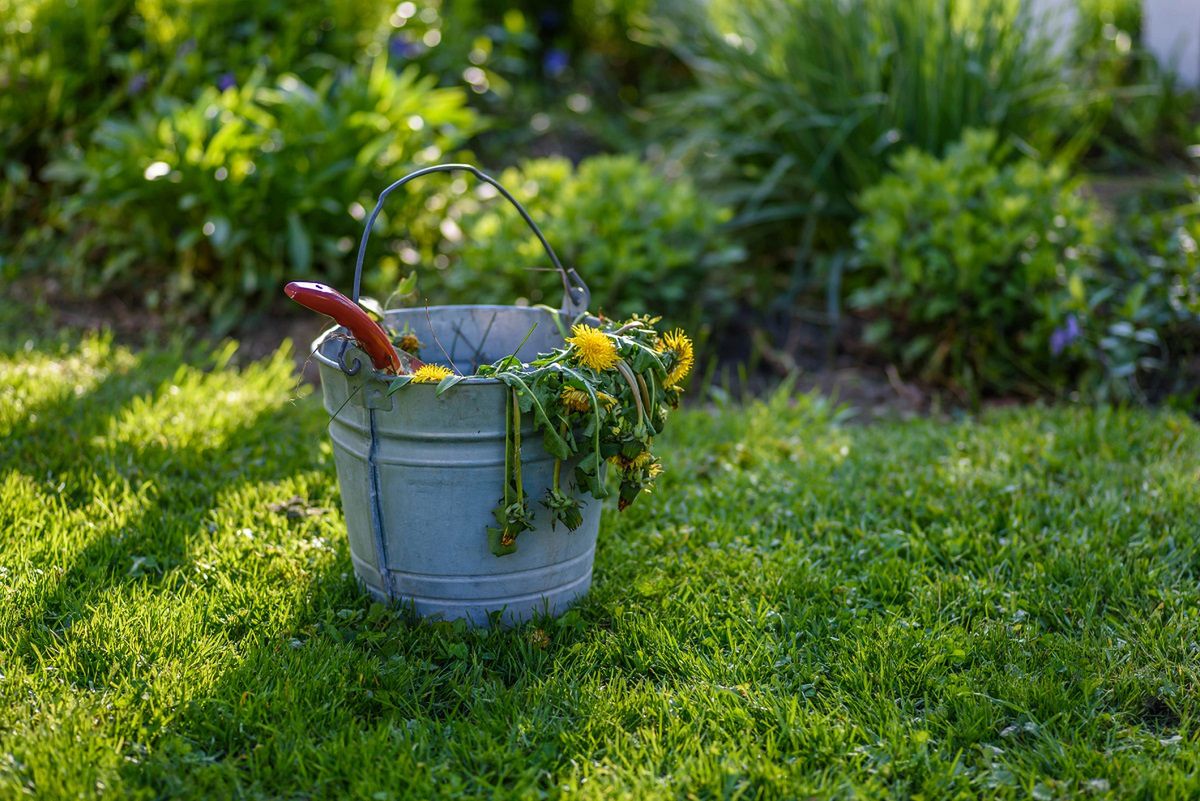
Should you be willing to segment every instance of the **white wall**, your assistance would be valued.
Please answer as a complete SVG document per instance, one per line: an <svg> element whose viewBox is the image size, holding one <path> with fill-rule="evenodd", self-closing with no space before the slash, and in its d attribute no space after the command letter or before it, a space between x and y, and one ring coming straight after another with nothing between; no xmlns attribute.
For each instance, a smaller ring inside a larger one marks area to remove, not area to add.
<svg viewBox="0 0 1200 801"><path fill-rule="evenodd" d="M1200 84L1200 0L1143 0L1143 41L1148 50L1154 53L1160 63L1167 67L1174 67L1183 84L1194 87Z"/></svg>
<svg viewBox="0 0 1200 801"><path fill-rule="evenodd" d="M1165 68L1174 68L1182 84L1193 87L1200 86L1200 0L1142 0L1143 14L1143 44ZM1078 0L1025 0L1032 13L1051 27L1051 35L1065 47L1070 33L1078 18Z"/></svg>
<svg viewBox="0 0 1200 801"><path fill-rule="evenodd" d="M1078 0L1026 0L1027 6L1034 19L1040 20L1049 27L1049 32L1060 49L1065 49L1069 44L1071 34L1078 20Z"/></svg>

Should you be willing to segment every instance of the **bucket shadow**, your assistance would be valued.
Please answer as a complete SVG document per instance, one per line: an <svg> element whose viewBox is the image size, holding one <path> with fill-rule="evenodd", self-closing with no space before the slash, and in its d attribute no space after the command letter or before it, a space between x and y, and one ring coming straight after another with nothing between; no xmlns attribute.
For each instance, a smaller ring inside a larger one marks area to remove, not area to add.
<svg viewBox="0 0 1200 801"><path fill-rule="evenodd" d="M175 717L153 733L148 762L123 766L122 777L130 786L149 785L156 794L168 795L193 786L207 786L232 794L252 784L281 796L311 793L318 774L322 795L366 798L381 790L402 790L400 776L418 783L437 772L436 766L488 783L504 775L515 755L556 750L571 716L547 704L528 703L527 693L547 682L570 680L555 674L554 652L539 641L539 622L508 629L470 630L459 624L418 622L402 611L372 602L349 575L348 545L338 544L335 562L315 575L286 611L275 608L272 631L248 633L239 643L237 659L216 681L193 696Z"/></svg>
<svg viewBox="0 0 1200 801"><path fill-rule="evenodd" d="M562 761L582 754L558 754L568 730L590 712L586 702L563 689L591 667L619 673L638 669L603 655L593 664L565 653L575 647L586 649L607 636L615 593L603 587L606 560L626 558L624 551L600 557L599 587L561 622L538 621L517 628L475 631L449 623L417 623L403 613L371 602L353 580L345 532L338 530L331 555L278 605L278 597L238 599L252 606L250 620L270 620L266 631L235 621L215 624L228 640L227 661L215 679L158 722L149 723L141 743L148 753L119 769L127 786L150 786L163 796L200 786L229 791L254 780L278 794L303 793L318 767L325 792L355 795L368 784L384 790L403 771L432 775L439 764L483 782L502 782L515 755L543 754ZM145 402L169 392L178 361L142 359L126 371L104 377L82 394L52 398L38 406L36 419L18 421L2 445L3 464L43 488L62 477L64 504L86 510L94 485L153 483L157 488L125 518L81 535L89 539L63 563L62 572L18 610L17 651L51 653L71 640L70 628L113 593L129 586L189 603L225 600L226 590L183 592L173 578L191 567L211 512L240 487L290 479L300 471L333 469L313 463L314 444L324 440L326 419L316 408L293 410L276 405L241 417L211 444L179 448L151 439L115 441L102 436ZM117 654L89 653L87 674L62 676L76 685L118 683L128 650L117 647ZM655 570L649 563L616 572L622 582ZM130 575L137 558L153 557L156 567L141 576ZM363 765L363 753L378 758Z"/></svg>
<svg viewBox="0 0 1200 801"><path fill-rule="evenodd" d="M124 766L121 777L131 786L149 785L156 794L169 795L197 785L232 794L256 784L280 795L309 793L318 775L323 794L370 797L375 791L403 789L396 780L436 781L439 769L470 777L479 792L495 790L512 771L512 761L537 755L566 771L571 760L593 758L572 735L597 709L578 689L586 678L598 672L624 681L639 671L614 648L600 646L611 637L613 589L603 586L557 621L542 619L512 628L469 629L462 623L418 621L402 610L373 603L351 576L347 541L339 535L331 563L312 574L285 609L274 606L270 630L245 633L238 642L237 656L215 681L194 694L174 717L152 733L148 761ZM634 573L651 573L655 567L643 564Z"/></svg>

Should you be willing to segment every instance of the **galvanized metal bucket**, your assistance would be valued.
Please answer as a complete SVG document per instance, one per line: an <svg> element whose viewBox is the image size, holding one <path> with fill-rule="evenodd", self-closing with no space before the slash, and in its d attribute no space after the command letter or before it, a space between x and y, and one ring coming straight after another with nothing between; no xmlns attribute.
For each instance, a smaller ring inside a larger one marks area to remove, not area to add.
<svg viewBox="0 0 1200 801"><path fill-rule="evenodd" d="M432 172L466 171L496 188L515 207L540 240L563 280L565 295L561 308L502 306L446 306L386 311L386 323L396 331L407 326L425 345L421 358L442 362L441 347L455 370L467 377L439 397L433 384L410 384L389 396L389 377L375 371L365 353L348 342L343 328L333 327L314 342L314 356L319 365L354 569L357 577L376 598L411 605L420 616L467 619L474 625L515 624L540 613L557 615L589 589L602 504L583 493L583 523L577 530L551 529L548 514L534 514L535 528L521 533L517 552L498 557L490 550L487 533L504 488L507 386L498 380L473 376L477 366L515 353L524 361L562 344L565 327L585 313L590 293L574 270L566 270L528 213L499 183L470 165L450 164L418 170L386 188L368 219L357 257L353 299L358 301L363 262L371 227L389 194L410 180ZM529 415L521 419L524 486L533 503L552 485L553 457L544 450ZM563 476L573 475L574 465L564 465Z"/></svg>

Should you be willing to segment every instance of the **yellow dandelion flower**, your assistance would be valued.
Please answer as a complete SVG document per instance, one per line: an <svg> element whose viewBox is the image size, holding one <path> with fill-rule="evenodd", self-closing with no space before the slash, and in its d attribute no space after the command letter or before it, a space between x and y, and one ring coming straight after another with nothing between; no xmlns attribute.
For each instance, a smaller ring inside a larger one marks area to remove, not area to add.
<svg viewBox="0 0 1200 801"><path fill-rule="evenodd" d="M692 341L681 329L677 329L662 336L658 349L660 352L671 351L675 356L675 364L669 372L664 383L666 387L675 387L690 373L694 365L694 350Z"/></svg>
<svg viewBox="0 0 1200 801"><path fill-rule="evenodd" d="M663 470L661 463L656 463L651 465L648 472L648 475L651 479L656 478L662 474Z"/></svg>
<svg viewBox="0 0 1200 801"><path fill-rule="evenodd" d="M406 333L397 340L396 344L399 349L412 354L418 354L423 345L416 335L411 333Z"/></svg>
<svg viewBox="0 0 1200 801"><path fill-rule="evenodd" d="M631 472L635 470L639 470L649 465L653 457L648 451L644 451L632 458L627 458L620 454L616 454L608 458L609 462L620 469L624 472Z"/></svg>
<svg viewBox="0 0 1200 801"><path fill-rule="evenodd" d="M578 362L594 370L601 371L613 368L619 359L616 348L611 338L597 328L581 324L572 327L573 336L565 341L575 346L574 359Z"/></svg>
<svg viewBox="0 0 1200 801"><path fill-rule="evenodd" d="M607 408L610 408L617 403L617 399L614 397L606 393L597 391L596 395L598 401Z"/></svg>
<svg viewBox="0 0 1200 801"><path fill-rule="evenodd" d="M438 383L448 376L452 375L452 371L444 366L433 364L424 364L413 373L412 383Z"/></svg>
<svg viewBox="0 0 1200 801"><path fill-rule="evenodd" d="M569 409L573 411L584 413L590 412L592 409L590 396L585 392L572 386L565 386L560 395L563 404Z"/></svg>

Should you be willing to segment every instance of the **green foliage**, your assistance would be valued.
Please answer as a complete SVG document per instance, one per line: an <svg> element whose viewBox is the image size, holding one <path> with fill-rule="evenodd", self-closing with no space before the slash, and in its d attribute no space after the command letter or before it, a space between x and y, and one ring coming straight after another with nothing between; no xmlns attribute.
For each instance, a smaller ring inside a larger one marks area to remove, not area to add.
<svg viewBox="0 0 1200 801"><path fill-rule="evenodd" d="M864 217L855 229L860 269L852 304L879 317L868 331L868 340L926 380L939 383L974 399L983 393L1046 391L1061 385L1067 373L1051 352L1050 336L1068 312L1067 284L1080 280L1094 262L1095 231L1093 206L1081 197L1060 166L1043 167L1030 158L1004 164L994 131L968 131L961 142L950 147L942 160L913 149L893 160L894 173L861 195Z"/></svg>
<svg viewBox="0 0 1200 801"><path fill-rule="evenodd" d="M218 82L223 75L244 82L259 68L271 75L294 73L313 83L326 71L361 61L376 30L383 25L394 4L385 0L317 0L300 4L279 0L259 0L251 5L231 0L138 0L136 12L128 22L144 43L146 78L151 86L176 96L189 97L202 87Z"/></svg>
<svg viewBox="0 0 1200 801"><path fill-rule="evenodd" d="M1174 72L1159 64L1153 55L1141 47L1142 4L1137 0L1084 0L1080 3L1073 56L1086 73L1089 84L1095 88L1095 112L1098 132L1090 160L1108 166L1122 166L1154 159L1181 159L1193 133L1191 120L1196 106L1196 96L1177 85Z"/></svg>
<svg viewBox="0 0 1200 801"><path fill-rule="evenodd" d="M120 66L112 53L126 37L120 21L132 6L132 0L0 0L0 278L18 269L7 261L19 241L36 239L34 229L45 216L45 199L37 177L53 150L87 132L96 119L121 102L112 89L121 83Z"/></svg>
<svg viewBox="0 0 1200 801"><path fill-rule="evenodd" d="M521 414L529 414L542 435L546 451L555 457L554 481L543 502L554 523L562 522L572 531L582 520L576 496L585 491L598 499L608 496L603 468L606 461L613 465L619 481L618 508L624 510L650 488L663 467L651 450L654 440L664 429L669 410L678 407L684 381L694 364L693 343L679 330L662 339L653 328L658 319L636 317L623 325L575 325L564 345L523 365L514 355L480 367L476 374L501 380L511 389L511 408L507 416L506 481L502 500L494 513L499 527L491 530L493 549L499 556L515 548L517 534L532 527L522 487L520 435ZM575 485L567 490L559 475L564 462L575 463Z"/></svg>
<svg viewBox="0 0 1200 801"><path fill-rule="evenodd" d="M497 178L528 210L564 263L577 269L592 291L592 308L616 319L651 310L674 321L693 323L703 313L708 320L725 318L731 313L742 282L736 268L742 253L723 232L730 212L706 199L687 178L666 179L632 156L596 156L574 168L565 158L533 160L503 172ZM443 274L453 298L470 303L511 303L516 299L559 306L562 284L554 272L537 272L552 267L536 237L512 207L486 190L449 197L447 217L453 224L442 228L452 236L443 246L444 253L462 262Z"/></svg>
<svg viewBox="0 0 1200 801"><path fill-rule="evenodd" d="M971 127L994 127L1002 141L1016 141L1045 153L1083 148L1090 130L1081 124L1086 99L1036 20L1008 0L751 0L698 5L709 12L701 20L681 9L685 23L673 46L695 71L699 86L676 100L672 113L684 130L680 156L712 177L738 206L738 221L769 255L786 255L803 240L806 219L824 223L819 235L840 244L847 224L857 215L856 198L885 174L890 155L913 146L939 157Z"/></svg>
<svg viewBox="0 0 1200 801"><path fill-rule="evenodd" d="M668 467L656 490L622 515L605 511L591 592L560 619L486 631L411 620L368 599L354 581L324 410L316 398L293 399L290 358L243 366L174 351L129 352L102 338L0 345L0 789L0 797L127 798L623 798L1191 798L1200 790L1200 745L1190 724L1200 716L1194 645L1200 638L1196 510L1200 504L1200 427L1186 415L1100 408L1014 409L977 418L842 427L820 398L784 394L745 408L680 410L656 445Z"/></svg>
<svg viewBox="0 0 1200 801"><path fill-rule="evenodd" d="M46 174L74 189L64 204L59 224L78 234L68 274L80 291L131 291L149 301L209 312L229 323L245 309L274 298L282 278L317 277L344 287L348 281L365 209L373 206L372 194L416 163L434 161L465 138L477 125L460 89L436 89L413 68L396 75L381 58L370 70L346 71L311 86L288 74L271 85L256 78L235 89L206 89L194 104L163 100L155 111L132 121L113 120L101 126L87 150L51 165ZM404 217L400 199L390 213Z"/></svg>
<svg viewBox="0 0 1200 801"><path fill-rule="evenodd" d="M247 81L259 69L272 77L291 71L312 82L340 64L353 64L375 28L385 19L389 4L378 0L320 0L299 4L278 0L244 3L227 0L0 0L0 164L6 184L0 198L0 233L14 239L30 230L30 222L46 216L49 199L38 181L39 171L67 145L83 145L105 119L153 111L162 97L191 102L212 85Z"/></svg>
<svg viewBox="0 0 1200 801"><path fill-rule="evenodd" d="M0 0L0 115L0 150L8 159L39 163L63 142L83 141L105 116L140 108L157 94L189 99L224 76L243 82L259 68L273 75L292 71L313 79L336 64L352 63L376 26L384 20L388 4L379 0L323 1L298 4L277 0L248 3L217 0Z"/></svg>
<svg viewBox="0 0 1200 801"><path fill-rule="evenodd" d="M363 204L403 167L419 166L483 130L462 108L466 102L497 115L504 130L477 144L502 165L538 137L569 137L571 153L629 143L624 108L637 99L643 57L658 61L662 52L628 39L629 23L644 16L645 0L583 0L568 10L535 0L502 9L472 0L454 1L452 14L441 0L404 3L357 0L296 4L272 0L247 5L226 0L0 0L0 277L65 265L73 287L93 294L137 288L154 305L179 305L216 314L219 328L239 314L242 294L254 306L281 268L333 278L342 274L346 242L361 233L344 211L354 202ZM405 76L373 89L364 74L386 59ZM403 268L394 255L382 259L374 273L397 280ZM172 168L163 179L144 181L145 169L161 162ZM416 66L446 87L435 91L414 76ZM414 204L389 210L419 226ZM394 142L375 152L386 126ZM421 132L409 129L413 121L429 123ZM242 176L233 162L256 171Z"/></svg>
<svg viewBox="0 0 1200 801"><path fill-rule="evenodd" d="M0 0L0 162L27 170L44 164L46 152L66 138L76 138L75 126L89 126L95 118L119 105L124 94L112 91L123 81L123 62L117 55L123 46L132 49L134 41L123 24L135 5L131 0Z"/></svg>
<svg viewBox="0 0 1200 801"><path fill-rule="evenodd" d="M0 151L7 162L40 168L64 143L86 141L94 127L112 114L133 114L151 107L156 96L192 101L208 86L246 81L260 69L270 78L290 73L313 85L328 72L386 55L397 64L417 63L445 84L470 88L483 110L505 116L512 131L529 136L550 133L552 120L560 133L571 131L586 136L584 129L603 123L603 113L639 99L643 72L663 58L662 52L630 40L630 31L646 16L647 0L578 0L567 8L536 0L499 7L474 0L399 2L380 0L320 0L299 4L278 0L243 3L232 0L0 0ZM599 135L605 140L628 132L628 125L617 125ZM541 111L547 122L530 127L531 117Z"/></svg>
<svg viewBox="0 0 1200 801"><path fill-rule="evenodd" d="M686 79L685 70L670 54L641 40L640 29L648 24L652 0L527 0L493 4L480 0L427 0L398 7L380 41L393 55L411 59L449 85L469 86L475 106L498 120L475 145L488 164L511 165L517 152L554 150L578 158L603 150L628 150L642 127L634 112L650 93Z"/></svg>
<svg viewBox="0 0 1200 801"><path fill-rule="evenodd" d="M1135 39L1142 35L1142 0L1078 0L1077 5L1078 17L1075 31L1078 42L1092 42L1106 36L1104 26L1109 26L1118 31L1125 31Z"/></svg>
<svg viewBox="0 0 1200 801"><path fill-rule="evenodd" d="M1086 281L1072 284L1072 307L1080 333L1065 343L1065 350L1087 365L1080 384L1089 394L1102 399L1154 401L1195 393L1199 384L1195 362L1200 338L1200 206L1194 195L1181 204L1176 201L1158 209L1141 197L1118 215L1104 239L1103 263Z"/></svg>

